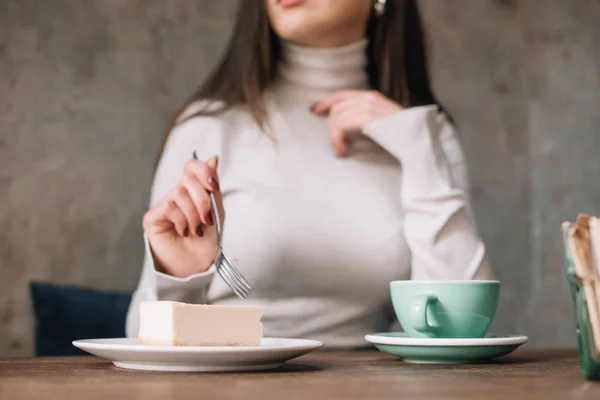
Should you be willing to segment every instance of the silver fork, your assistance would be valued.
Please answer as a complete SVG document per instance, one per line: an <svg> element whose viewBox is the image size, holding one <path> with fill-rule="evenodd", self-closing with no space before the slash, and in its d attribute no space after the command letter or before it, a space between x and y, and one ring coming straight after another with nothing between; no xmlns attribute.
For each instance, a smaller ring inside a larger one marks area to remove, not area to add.
<svg viewBox="0 0 600 400"><path fill-rule="evenodd" d="M251 288L250 284L246 280L225 253L221 245L222 233L222 221L214 194L211 190L209 194L213 211L216 219L217 237L219 251L215 259L216 270L225 283L232 289L237 296L243 299L246 299ZM198 159L195 150L193 154L193 159Z"/></svg>

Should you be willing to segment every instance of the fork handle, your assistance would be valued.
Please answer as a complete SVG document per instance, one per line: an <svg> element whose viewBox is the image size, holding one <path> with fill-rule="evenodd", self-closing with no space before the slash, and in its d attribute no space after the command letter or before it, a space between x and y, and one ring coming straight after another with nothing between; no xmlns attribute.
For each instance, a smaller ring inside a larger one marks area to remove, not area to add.
<svg viewBox="0 0 600 400"><path fill-rule="evenodd" d="M214 213L216 218L217 236L218 244L221 245L222 231L222 224L220 215L217 204L216 199L213 192L209 192L209 194L213 210Z"/></svg>
<svg viewBox="0 0 600 400"><path fill-rule="evenodd" d="M215 216L217 228L217 239L219 246L221 245L222 231L222 225L221 218L217 204L216 199L213 192L209 190L209 195L213 211ZM197 151L193 151L193 159L198 160L198 158L196 152Z"/></svg>

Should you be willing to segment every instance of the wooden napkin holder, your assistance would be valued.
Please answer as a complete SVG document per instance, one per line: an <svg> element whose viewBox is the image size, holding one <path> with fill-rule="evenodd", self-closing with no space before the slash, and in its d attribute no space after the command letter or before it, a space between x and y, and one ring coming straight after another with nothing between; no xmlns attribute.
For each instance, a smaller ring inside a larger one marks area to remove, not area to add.
<svg viewBox="0 0 600 400"><path fill-rule="evenodd" d="M576 328L582 371L586 378L600 381L600 219L580 213L575 223L565 222L562 227L567 269L567 274L573 299Z"/></svg>

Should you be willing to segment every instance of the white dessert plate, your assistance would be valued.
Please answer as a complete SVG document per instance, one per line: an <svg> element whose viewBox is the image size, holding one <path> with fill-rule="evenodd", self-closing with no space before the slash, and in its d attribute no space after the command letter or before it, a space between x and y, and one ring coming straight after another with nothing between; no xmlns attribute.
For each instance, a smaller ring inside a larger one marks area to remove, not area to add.
<svg viewBox="0 0 600 400"><path fill-rule="evenodd" d="M74 341L73 345L87 352L110 361L119 368L140 370L189 372L198 371L207 372L264 370L280 367L284 362L299 357L323 346L323 342L312 340L302 339L262 338L260 346L249 347L169 346L157 346L139 345L136 338L112 338L110 339L91 339Z"/></svg>

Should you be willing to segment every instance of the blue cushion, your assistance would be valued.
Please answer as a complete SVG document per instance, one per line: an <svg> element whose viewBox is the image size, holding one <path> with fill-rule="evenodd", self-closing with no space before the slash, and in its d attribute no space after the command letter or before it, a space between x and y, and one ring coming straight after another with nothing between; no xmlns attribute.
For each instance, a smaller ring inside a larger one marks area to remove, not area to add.
<svg viewBox="0 0 600 400"><path fill-rule="evenodd" d="M84 354L81 350L74 347L71 342L78 339L125 337L125 324L126 316L132 295L114 292L102 292L90 289L39 282L30 282L30 290L35 316L35 347L37 356L52 356Z"/></svg>

